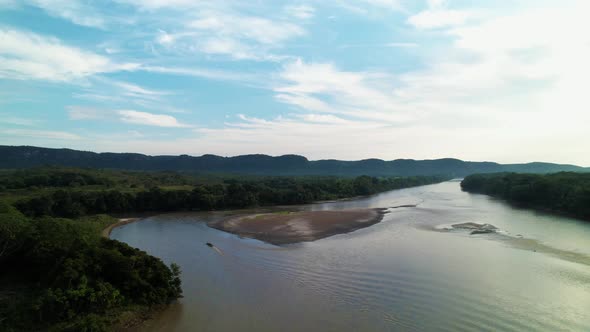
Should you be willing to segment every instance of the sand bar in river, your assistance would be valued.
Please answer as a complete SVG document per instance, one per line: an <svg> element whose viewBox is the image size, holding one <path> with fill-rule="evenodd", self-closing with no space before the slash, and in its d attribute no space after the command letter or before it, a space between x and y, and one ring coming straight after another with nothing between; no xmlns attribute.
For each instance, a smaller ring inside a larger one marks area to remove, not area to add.
<svg viewBox="0 0 590 332"><path fill-rule="evenodd" d="M207 224L211 227L244 237L253 238L273 244L285 244L316 240L338 234L350 232L373 225L381 221L385 212L385 209L351 209L349 210L284 212L242 215L236 216Z"/></svg>

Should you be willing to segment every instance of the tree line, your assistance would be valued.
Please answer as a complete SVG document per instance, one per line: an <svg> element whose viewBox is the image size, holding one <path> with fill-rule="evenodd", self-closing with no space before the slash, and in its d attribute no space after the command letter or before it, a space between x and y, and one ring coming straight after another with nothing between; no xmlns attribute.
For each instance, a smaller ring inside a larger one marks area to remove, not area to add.
<svg viewBox="0 0 590 332"><path fill-rule="evenodd" d="M148 172L105 170L82 168L54 167L47 166L37 168L13 170L0 170L0 189L4 190L17 189L30 189L35 190L41 188L53 187L72 188L90 186L99 186L107 188L125 186L133 188L146 186L159 185L189 185L197 182L198 178L189 174L184 174L176 172L163 171L159 172Z"/></svg>
<svg viewBox="0 0 590 332"><path fill-rule="evenodd" d="M561 172L550 174L527 174L507 173L485 174L476 174L465 177L461 184L462 189L469 192L481 193L501 198L513 203L564 213L583 219L590 220L590 173Z"/></svg>
<svg viewBox="0 0 590 332"><path fill-rule="evenodd" d="M337 199L372 194L385 191L440 182L445 178L433 176L417 177L380 178L365 176L353 178L266 178L255 181L233 179L214 184L199 184L191 190L165 190L156 186L143 191L103 190L59 190L46 194L18 201L15 205L25 215L33 217L46 216L73 218L91 214L199 210L203 211L219 209L242 208L258 206L303 204L321 200Z"/></svg>

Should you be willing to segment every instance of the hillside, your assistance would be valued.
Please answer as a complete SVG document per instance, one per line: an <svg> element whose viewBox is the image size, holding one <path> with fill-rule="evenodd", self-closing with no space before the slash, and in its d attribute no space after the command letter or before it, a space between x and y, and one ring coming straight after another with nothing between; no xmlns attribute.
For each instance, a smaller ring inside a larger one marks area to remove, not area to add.
<svg viewBox="0 0 590 332"><path fill-rule="evenodd" d="M224 157L214 155L192 156L185 155L175 156L151 156L134 153L99 153L66 149L56 149L27 146L0 146L0 168L4 169L27 168L48 165L62 166L155 171L164 170L209 173L225 173L275 175L320 175L353 176L363 175L378 176L395 176L436 175L441 174L458 177L476 173L511 172L544 173L563 171L588 172L590 169L572 165L545 163L508 164L504 165L492 162L472 162L449 158L430 160L399 159L388 161L377 159L369 159L357 161L323 160L311 161L300 155L286 155L275 157L260 154Z"/></svg>

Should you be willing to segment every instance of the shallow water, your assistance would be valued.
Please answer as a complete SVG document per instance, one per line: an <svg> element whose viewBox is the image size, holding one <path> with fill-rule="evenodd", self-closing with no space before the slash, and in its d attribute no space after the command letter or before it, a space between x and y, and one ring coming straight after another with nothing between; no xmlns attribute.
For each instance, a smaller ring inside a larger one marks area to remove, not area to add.
<svg viewBox="0 0 590 332"><path fill-rule="evenodd" d="M387 207L418 203L417 207L392 208L382 222L369 228L316 241L279 247L225 233L206 226L205 221L222 216L218 213L173 214L153 217L115 229L110 236L163 259L167 263L175 262L182 267L184 298L156 318L147 329L155 331L504 331L590 331L590 223L518 209L486 196L461 192L458 181L388 192L359 200L317 204L297 208L316 210L367 207ZM488 223L500 228L500 234L471 235L461 231L443 232L438 230L448 225L465 222ZM206 246L206 242L214 243L222 251L223 255Z"/></svg>

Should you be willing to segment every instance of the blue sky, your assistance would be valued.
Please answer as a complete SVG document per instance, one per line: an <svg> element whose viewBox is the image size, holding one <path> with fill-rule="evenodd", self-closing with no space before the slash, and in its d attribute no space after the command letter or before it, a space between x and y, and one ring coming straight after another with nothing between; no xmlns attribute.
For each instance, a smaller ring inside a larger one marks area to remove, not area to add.
<svg viewBox="0 0 590 332"><path fill-rule="evenodd" d="M96 151L137 152L152 154L232 155L256 153L275 155L294 153L317 159L409 158L422 159L453 157L469 160L490 160L508 163L537 160L590 165L590 103L588 98L590 46L590 1L441 1L368 0L300 1L117 0L111 1L55 0L0 0L0 144L63 147Z"/></svg>

